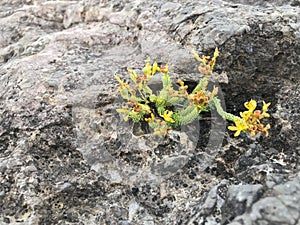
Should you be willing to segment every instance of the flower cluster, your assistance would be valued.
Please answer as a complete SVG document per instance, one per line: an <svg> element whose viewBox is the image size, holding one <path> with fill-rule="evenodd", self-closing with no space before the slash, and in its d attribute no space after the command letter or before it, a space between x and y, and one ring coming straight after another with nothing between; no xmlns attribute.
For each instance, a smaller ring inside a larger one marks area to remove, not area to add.
<svg viewBox="0 0 300 225"><path fill-rule="evenodd" d="M251 99L249 102L244 103L245 108L249 109L248 110L243 112L240 112L240 118L238 117L237 116L234 120L235 126L229 126L228 129L232 131L236 131L234 135L235 136L239 136L241 132L245 132L250 133L250 136L254 136L259 133L264 133L267 138L268 134L268 130L270 129L270 124L265 125L261 123L261 119L270 117L269 113L267 113L268 107L269 107L271 103L265 103L263 100L263 105L262 110L256 110L257 105L256 101Z"/></svg>
<svg viewBox="0 0 300 225"><path fill-rule="evenodd" d="M263 102L262 110L256 110L257 103L254 99L244 104L248 111L241 112L239 117L224 111L217 96L218 92L218 88L214 87L212 90L208 90L208 86L209 76L211 75L216 62L216 58L220 55L217 47L211 60L209 56L200 57L196 52L194 56L200 63L198 68L200 73L205 76L199 82L193 90L189 92L189 88L180 78L177 82L178 85L174 88L169 75L168 65L158 65L157 61L151 65L149 60L146 61L146 65L142 70L142 75L138 75L135 70L129 69L131 83L125 83L116 74L115 77L120 84L119 93L126 102L122 107L116 111L125 115L125 120L131 119L134 122L147 123L150 128L158 135L167 135L170 130L175 129L183 125L188 124L195 120L200 118L200 114L213 108L215 108L219 114L224 120L228 120L234 122L236 126L229 126L228 129L236 132L233 136L239 136L242 131L254 136L259 133L263 133L267 136L271 125L262 125L261 120L270 116L267 112L270 103ZM157 73L161 74L162 89L156 93L151 89L150 81Z"/></svg>

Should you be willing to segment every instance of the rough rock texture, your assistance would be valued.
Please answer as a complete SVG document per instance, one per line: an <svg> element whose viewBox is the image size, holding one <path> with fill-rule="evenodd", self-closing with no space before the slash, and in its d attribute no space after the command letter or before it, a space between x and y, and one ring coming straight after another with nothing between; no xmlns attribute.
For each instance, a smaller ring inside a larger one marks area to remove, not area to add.
<svg viewBox="0 0 300 225"><path fill-rule="evenodd" d="M191 1L148 1L144 0L110 1L101 0L79 1L9 0L0 2L0 224L178 224L300 224L300 142L300 92L300 0L252 1L237 0ZM159 139L149 134L143 134L141 127L125 123L114 110L121 104L116 94L117 84L113 77L114 72L125 78L127 67L138 69L142 67L147 57L169 65L174 79L179 77L192 85L199 79L197 64L191 57L192 49L204 54L210 54L218 46L221 53L216 69L229 81L218 84L223 104L229 112L236 113L243 109L243 103L251 98L271 102L270 137L252 139L246 136L235 138L226 129L226 124L213 113L208 115L210 119L197 122L182 128L180 132L173 132L169 139Z"/></svg>

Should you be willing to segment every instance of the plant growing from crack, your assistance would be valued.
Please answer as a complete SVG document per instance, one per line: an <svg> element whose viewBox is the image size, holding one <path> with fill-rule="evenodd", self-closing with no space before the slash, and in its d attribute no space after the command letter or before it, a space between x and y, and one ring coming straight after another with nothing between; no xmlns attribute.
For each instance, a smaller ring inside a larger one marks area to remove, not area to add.
<svg viewBox="0 0 300 225"><path fill-rule="evenodd" d="M263 102L262 110L256 110L257 102L252 99L244 104L247 110L243 112L240 112L240 116L236 116L223 110L218 97L218 88L214 86L212 90L208 90L208 80L214 68L219 52L216 47L213 57L205 56L199 57L198 53L194 53L194 58L200 63L198 69L200 73L206 76L200 79L199 82L192 92L188 93L188 87L180 78L177 82L177 88L174 88L168 73L168 65L158 65L156 61L151 65L149 60L147 60L142 75L138 75L135 70L128 69L132 83L130 84L122 81L119 76L115 74L115 78L119 82L120 86L118 90L120 94L126 103L123 107L116 110L121 114L125 114L125 121L131 120L136 123L146 121L158 136L166 135L171 130L190 123L195 120L201 118L201 113L206 112L214 108L223 119L234 122L235 126L229 126L228 129L235 132L234 136L239 136L241 132L247 133L253 136L259 133L263 133L268 137L269 124L265 125L261 123L261 120L270 116L267 112L270 103ZM159 72L161 76L162 89L155 94L151 88L151 82L154 76L158 76Z"/></svg>

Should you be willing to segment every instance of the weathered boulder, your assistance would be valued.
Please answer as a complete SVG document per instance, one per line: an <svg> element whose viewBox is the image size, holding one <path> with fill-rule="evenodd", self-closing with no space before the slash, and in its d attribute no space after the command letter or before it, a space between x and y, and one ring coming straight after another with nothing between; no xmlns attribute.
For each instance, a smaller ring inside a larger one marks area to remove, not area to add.
<svg viewBox="0 0 300 225"><path fill-rule="evenodd" d="M133 1L76 0L72 1L10 0L0 2L0 220L0 224L224 224L299 224L300 178L300 122L299 99L300 69L300 4L299 0L253 1L234 0L196 1ZM174 80L180 78L193 86L199 79L196 62L192 57L193 50L206 55L212 53L217 46L221 52L215 70L223 75L218 84L223 105L232 113L237 114L243 109L243 103L251 98L261 101L271 102L270 137L253 139L246 136L235 138L226 130L226 124L213 112L207 115L208 119L182 127L181 131L172 132L170 138L161 139L145 133L140 126L124 122L115 110L122 103L117 94L117 83L112 75L116 73L123 79L127 79L126 68L141 69L148 57L161 63L168 63Z"/></svg>

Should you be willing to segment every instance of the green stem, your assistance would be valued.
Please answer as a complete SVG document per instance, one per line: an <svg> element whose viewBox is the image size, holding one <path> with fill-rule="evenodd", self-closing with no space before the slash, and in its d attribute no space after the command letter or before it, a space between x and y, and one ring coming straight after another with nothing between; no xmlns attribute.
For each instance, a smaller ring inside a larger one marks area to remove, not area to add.
<svg viewBox="0 0 300 225"><path fill-rule="evenodd" d="M220 103L220 100L218 98L214 97L212 100L214 104L219 115L225 120L233 121L233 123L235 119L240 119L239 117L234 115L230 113L225 112L222 107Z"/></svg>
<svg viewBox="0 0 300 225"><path fill-rule="evenodd" d="M203 78L203 80L202 78L197 86L196 86L192 92L192 94L195 94L197 91L205 89L204 86L207 85L207 78Z"/></svg>

